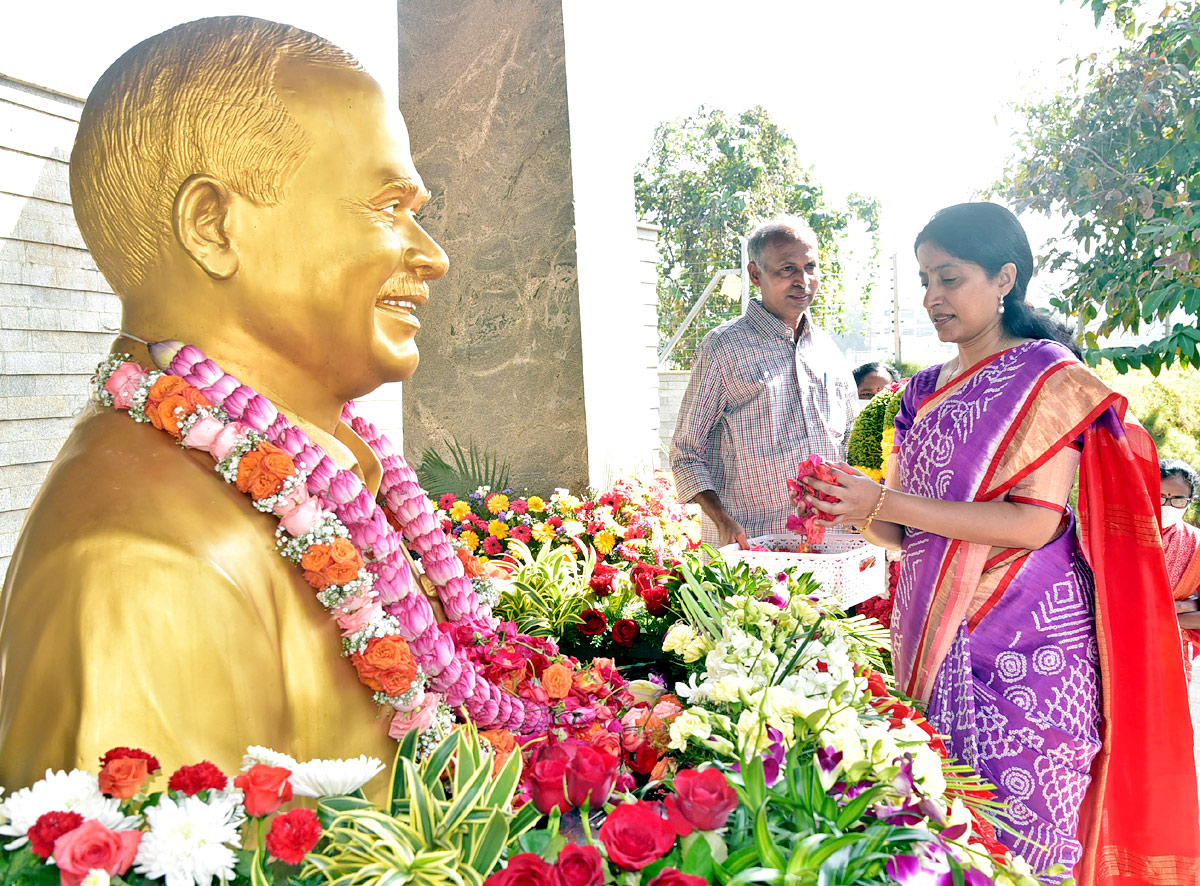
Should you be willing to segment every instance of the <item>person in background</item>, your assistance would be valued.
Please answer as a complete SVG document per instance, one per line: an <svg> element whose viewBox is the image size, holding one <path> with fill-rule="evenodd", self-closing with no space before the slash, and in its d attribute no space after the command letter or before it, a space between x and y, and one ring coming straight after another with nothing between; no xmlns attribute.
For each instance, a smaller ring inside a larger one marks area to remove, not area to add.
<svg viewBox="0 0 1200 886"><path fill-rule="evenodd" d="M833 485L809 478L806 485L839 501L803 500L860 528L868 541L904 551L892 622L892 651L898 688L927 705L927 718L946 738L950 752L996 786L999 801L997 836L1039 870L1060 863L1085 884L1195 883L1200 866L1200 836L1186 684L1179 663L1178 631L1158 529L1159 461L1149 434L1126 413L1128 403L1080 363L1068 330L1032 309L1025 298L1035 261L1017 217L1000 205L968 202L939 211L915 239L925 308L940 340L957 345L956 358L917 373L905 388L895 424L895 450L883 487L846 465ZM1079 470L1079 538L1068 498Z"/></svg>
<svg viewBox="0 0 1200 886"><path fill-rule="evenodd" d="M900 374L888 364L883 362L870 362L861 365L853 370L853 377L857 390L858 399L864 404L889 385L900 380Z"/></svg>
<svg viewBox="0 0 1200 886"><path fill-rule="evenodd" d="M1161 483L1161 517L1163 546L1178 618L1183 635L1186 665L1190 678L1192 661L1200 652L1200 562L1200 530L1184 521L1187 510L1196 499L1197 489L1200 485L1200 475L1186 462L1175 459L1161 459L1159 464Z"/></svg>
<svg viewBox="0 0 1200 886"><path fill-rule="evenodd" d="M780 217L760 225L749 235L747 274L762 296L749 302L745 314L712 330L701 342L679 413L669 459L681 501L700 504L704 541L720 546L736 542L746 548L750 537L784 531L787 516L793 512L786 483L800 461L814 453L831 462L844 461L858 397L849 367L832 338L813 321L810 309L817 296L820 279L817 237L808 224L797 217Z"/></svg>

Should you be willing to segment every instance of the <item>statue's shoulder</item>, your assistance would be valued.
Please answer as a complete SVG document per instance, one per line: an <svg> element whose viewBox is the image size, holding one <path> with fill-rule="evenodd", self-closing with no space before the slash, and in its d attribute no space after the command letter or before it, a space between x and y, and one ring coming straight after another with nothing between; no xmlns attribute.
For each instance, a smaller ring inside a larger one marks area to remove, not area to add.
<svg viewBox="0 0 1200 886"><path fill-rule="evenodd" d="M196 569L198 564L223 572L225 560L244 566L258 559L282 560L273 551L274 520L255 511L247 498L217 475L210 455L183 449L167 435L151 426L134 422L125 414L89 406L78 420L50 470L29 512L9 571L42 573L46 568L103 570L110 559L114 569L136 567L139 560L177 560L180 569Z"/></svg>

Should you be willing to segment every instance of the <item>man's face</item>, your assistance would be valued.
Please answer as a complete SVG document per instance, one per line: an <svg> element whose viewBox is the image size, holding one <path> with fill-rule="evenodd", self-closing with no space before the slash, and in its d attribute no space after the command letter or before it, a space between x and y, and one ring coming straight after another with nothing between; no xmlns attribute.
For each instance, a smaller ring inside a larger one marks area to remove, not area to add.
<svg viewBox="0 0 1200 886"><path fill-rule="evenodd" d="M811 306L819 285L818 253L816 244L801 240L789 241L777 238L768 242L762 250L761 266L752 261L748 266L751 282L760 288L763 306L792 329L796 330L801 316Z"/></svg>
<svg viewBox="0 0 1200 886"><path fill-rule="evenodd" d="M398 112L390 111L376 82L363 73L283 60L276 75L276 92L312 142L306 158L285 186L283 199L275 206L242 206L232 231L240 262L237 275L247 329L278 359L312 378L315 384L347 397L365 394L384 382L408 379L415 371L419 358L414 336L420 324L412 312L428 299L426 281L444 276L448 266L445 254L412 217L428 197L411 160L406 129Z"/></svg>

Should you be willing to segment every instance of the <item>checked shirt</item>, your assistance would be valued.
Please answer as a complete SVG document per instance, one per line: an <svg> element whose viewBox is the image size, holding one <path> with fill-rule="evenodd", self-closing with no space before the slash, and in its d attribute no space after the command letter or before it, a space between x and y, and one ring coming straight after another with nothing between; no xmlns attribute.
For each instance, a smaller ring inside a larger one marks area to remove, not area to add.
<svg viewBox="0 0 1200 886"><path fill-rule="evenodd" d="M850 368L831 337L804 316L799 341L793 341L792 331L754 298L743 316L715 328L701 342L679 413L669 458L680 501L688 502L705 489L715 491L729 514L745 528L749 537L785 531L786 518L792 511L785 480L795 474L797 464L813 452L828 461L845 461L857 394ZM705 542L718 544L715 526L706 516L701 518Z"/></svg>

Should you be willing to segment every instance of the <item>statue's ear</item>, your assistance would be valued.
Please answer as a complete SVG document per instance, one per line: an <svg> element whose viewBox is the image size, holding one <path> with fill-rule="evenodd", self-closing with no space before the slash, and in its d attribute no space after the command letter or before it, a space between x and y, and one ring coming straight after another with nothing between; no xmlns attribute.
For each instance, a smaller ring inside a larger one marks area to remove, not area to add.
<svg viewBox="0 0 1200 886"><path fill-rule="evenodd" d="M207 175L193 175L184 182L177 193L173 208L173 227L177 240L194 261L211 277L224 280L232 277L239 267L239 257L227 234L227 225L232 193L226 183Z"/></svg>

